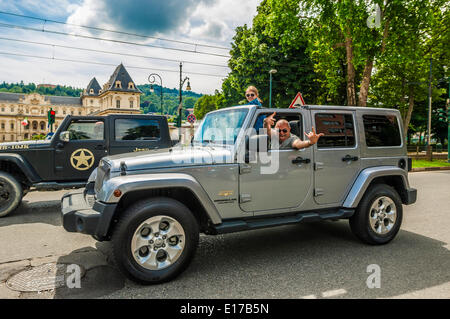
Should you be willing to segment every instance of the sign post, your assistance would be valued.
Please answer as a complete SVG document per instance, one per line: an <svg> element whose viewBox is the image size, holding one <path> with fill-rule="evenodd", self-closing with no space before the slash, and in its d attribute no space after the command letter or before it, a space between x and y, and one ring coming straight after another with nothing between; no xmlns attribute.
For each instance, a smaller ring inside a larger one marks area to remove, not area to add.
<svg viewBox="0 0 450 319"><path fill-rule="evenodd" d="M187 120L190 124L190 132L191 140L194 135L194 124L196 120L196 118L194 114L190 114L187 116Z"/></svg>

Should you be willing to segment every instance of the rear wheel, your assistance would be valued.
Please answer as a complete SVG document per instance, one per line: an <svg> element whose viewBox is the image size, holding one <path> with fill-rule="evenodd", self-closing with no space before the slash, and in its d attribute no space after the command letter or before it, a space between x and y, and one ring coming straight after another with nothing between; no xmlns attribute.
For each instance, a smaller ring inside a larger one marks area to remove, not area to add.
<svg viewBox="0 0 450 319"><path fill-rule="evenodd" d="M9 174L4 172L0 172L0 217L3 217L14 211L19 205L22 199L23 195L23 191L20 183L16 179L16 178Z"/></svg>
<svg viewBox="0 0 450 319"><path fill-rule="evenodd" d="M402 203L400 197L394 188L388 185L382 184L376 184L369 188L359 204L355 213L350 219L350 226L352 231L358 238L367 243L376 245L389 243L396 235L400 228L402 220Z"/></svg>
<svg viewBox="0 0 450 319"><path fill-rule="evenodd" d="M178 275L188 266L194 255L198 244L199 232L197 221L188 208L178 201L168 198L152 198L138 203L129 208L121 217L112 235L113 252L117 266L131 279L140 283L153 284L169 281Z"/></svg>

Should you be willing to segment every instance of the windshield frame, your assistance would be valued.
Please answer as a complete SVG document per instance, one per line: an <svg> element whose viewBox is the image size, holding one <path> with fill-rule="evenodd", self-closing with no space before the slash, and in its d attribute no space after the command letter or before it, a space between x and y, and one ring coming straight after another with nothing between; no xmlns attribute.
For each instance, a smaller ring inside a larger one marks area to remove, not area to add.
<svg viewBox="0 0 450 319"><path fill-rule="evenodd" d="M254 113L258 106L241 105L243 106L234 106L217 110L216 111L208 112L202 120L196 130L196 134L199 129L200 129L204 122L204 121L208 115L221 112L227 112L240 109L244 109L248 110L244 120L241 126L234 142L230 144L209 142L210 143L195 141L193 138L192 143L193 145L210 146L233 147L239 144L242 137L245 133L245 130L248 126L252 118Z"/></svg>

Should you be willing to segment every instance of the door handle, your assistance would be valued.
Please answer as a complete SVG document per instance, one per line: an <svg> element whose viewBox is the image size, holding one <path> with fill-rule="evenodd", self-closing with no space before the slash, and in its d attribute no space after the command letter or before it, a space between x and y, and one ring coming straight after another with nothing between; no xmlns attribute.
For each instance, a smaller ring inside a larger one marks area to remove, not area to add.
<svg viewBox="0 0 450 319"><path fill-rule="evenodd" d="M293 164L297 164L306 163L306 164L310 163L310 159L303 159L302 157L298 157L293 160L292 161Z"/></svg>
<svg viewBox="0 0 450 319"><path fill-rule="evenodd" d="M342 161L346 162L349 161L357 161L359 159L358 156L354 156L346 155L346 156L342 158Z"/></svg>
<svg viewBox="0 0 450 319"><path fill-rule="evenodd" d="M97 145L95 148L95 150L102 150L106 148L104 145Z"/></svg>

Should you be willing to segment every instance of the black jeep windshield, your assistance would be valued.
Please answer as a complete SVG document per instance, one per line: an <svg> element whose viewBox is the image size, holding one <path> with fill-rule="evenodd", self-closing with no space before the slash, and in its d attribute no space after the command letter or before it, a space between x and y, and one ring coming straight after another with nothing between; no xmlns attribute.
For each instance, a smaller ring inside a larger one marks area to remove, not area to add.
<svg viewBox="0 0 450 319"><path fill-rule="evenodd" d="M195 143L199 143L206 144L204 143L225 144L230 145L234 144L248 112L248 109L243 109L239 108L237 109L229 109L222 111L215 112L207 114L196 131L193 141Z"/></svg>

